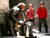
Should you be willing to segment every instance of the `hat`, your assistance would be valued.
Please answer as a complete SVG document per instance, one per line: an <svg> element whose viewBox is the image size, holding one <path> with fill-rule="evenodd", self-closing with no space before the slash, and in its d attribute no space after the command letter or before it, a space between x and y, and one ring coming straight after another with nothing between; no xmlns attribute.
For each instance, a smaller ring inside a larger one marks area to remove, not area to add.
<svg viewBox="0 0 50 38"><path fill-rule="evenodd" d="M44 2L40 1L42 2L39 3L44 5Z"/></svg>
<svg viewBox="0 0 50 38"><path fill-rule="evenodd" d="M23 5L26 6L24 3L19 3L17 6Z"/></svg>
<svg viewBox="0 0 50 38"><path fill-rule="evenodd" d="M33 4L29 4L29 6L31 5Z"/></svg>
<svg viewBox="0 0 50 38"><path fill-rule="evenodd" d="M13 9L15 11L20 9L16 6L14 6Z"/></svg>

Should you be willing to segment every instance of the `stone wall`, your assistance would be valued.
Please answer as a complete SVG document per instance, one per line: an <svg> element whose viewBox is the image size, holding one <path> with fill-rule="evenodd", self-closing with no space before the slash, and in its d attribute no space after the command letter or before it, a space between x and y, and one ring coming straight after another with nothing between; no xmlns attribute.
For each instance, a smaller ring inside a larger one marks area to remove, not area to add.
<svg viewBox="0 0 50 38"><path fill-rule="evenodd" d="M9 0L0 0L0 13L2 13L8 10L9 8Z"/></svg>

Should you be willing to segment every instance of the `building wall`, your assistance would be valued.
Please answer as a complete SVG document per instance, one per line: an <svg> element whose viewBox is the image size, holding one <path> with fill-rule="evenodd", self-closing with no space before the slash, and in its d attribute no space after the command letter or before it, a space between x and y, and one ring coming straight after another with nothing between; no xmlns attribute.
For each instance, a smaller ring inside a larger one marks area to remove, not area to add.
<svg viewBox="0 0 50 38"><path fill-rule="evenodd" d="M19 2L19 0L9 0L9 7L11 8L18 4Z"/></svg>
<svg viewBox="0 0 50 38"><path fill-rule="evenodd" d="M9 0L0 0L0 13L2 13L8 10L9 8Z"/></svg>

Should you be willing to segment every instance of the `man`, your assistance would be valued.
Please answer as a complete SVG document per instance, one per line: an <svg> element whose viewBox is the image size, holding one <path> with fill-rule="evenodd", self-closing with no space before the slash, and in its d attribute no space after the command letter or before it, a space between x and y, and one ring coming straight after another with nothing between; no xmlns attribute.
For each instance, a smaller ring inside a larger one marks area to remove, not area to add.
<svg viewBox="0 0 50 38"><path fill-rule="evenodd" d="M46 20L48 15L47 14L47 10L44 5L44 2L40 2L40 6L37 11L37 15L34 17L38 17L39 20L38 21L39 31L41 32L42 23L43 23L45 28L45 32L48 33L48 29L47 20Z"/></svg>
<svg viewBox="0 0 50 38"><path fill-rule="evenodd" d="M20 24L19 21L22 20L24 21L25 19L24 13L25 7L26 5L23 3L19 3L17 6L19 7L19 11L16 13L14 13L12 14L13 18L16 22L17 23L20 25L21 25L20 30L21 30L20 35L24 36L25 35L24 30L24 24Z"/></svg>
<svg viewBox="0 0 50 38"><path fill-rule="evenodd" d="M26 12L26 15L27 21L31 21L34 25L34 12L35 12L32 4L29 4L29 8ZM32 36L32 31L33 25L29 26L29 36Z"/></svg>

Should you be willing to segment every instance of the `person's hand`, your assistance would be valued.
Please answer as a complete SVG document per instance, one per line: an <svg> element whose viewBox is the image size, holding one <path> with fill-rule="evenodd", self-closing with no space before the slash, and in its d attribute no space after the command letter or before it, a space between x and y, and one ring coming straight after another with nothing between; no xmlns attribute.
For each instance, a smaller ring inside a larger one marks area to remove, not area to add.
<svg viewBox="0 0 50 38"><path fill-rule="evenodd" d="M18 25L17 28L20 28L21 26L22 25Z"/></svg>
<svg viewBox="0 0 50 38"><path fill-rule="evenodd" d="M23 20L26 21L26 19Z"/></svg>
<svg viewBox="0 0 50 38"><path fill-rule="evenodd" d="M38 17L37 13L35 17L37 18Z"/></svg>

